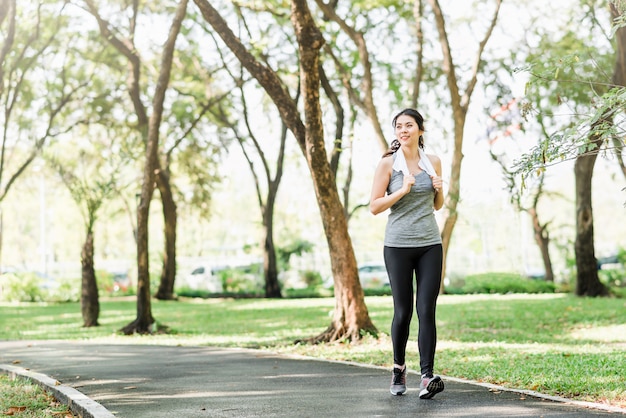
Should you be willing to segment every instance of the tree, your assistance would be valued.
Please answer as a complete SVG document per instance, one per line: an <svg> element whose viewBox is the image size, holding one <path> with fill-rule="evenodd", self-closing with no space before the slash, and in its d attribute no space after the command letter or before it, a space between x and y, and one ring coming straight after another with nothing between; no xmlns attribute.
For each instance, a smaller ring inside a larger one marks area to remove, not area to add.
<svg viewBox="0 0 626 418"><path fill-rule="evenodd" d="M446 213L444 217L444 225L441 233L442 237L444 260L442 275L445 276L446 260L454 227L458 218L458 206L460 199L460 177L463 154L462 150L466 118L471 98L478 80L478 76L481 66L483 53L497 22L502 0L495 0L495 7L488 26L478 46L471 69L464 87L459 86L459 79L448 39L448 35L444 15L438 0L429 0L430 5L433 10L443 57L443 68L446 78L452 112L454 128L454 143L448 191L444 203Z"/></svg>
<svg viewBox="0 0 626 418"><path fill-rule="evenodd" d="M594 250L593 215L591 189L591 182L593 175L593 170L598 152L588 152L578 156L575 163L576 189L576 203L577 207L575 252L576 256L577 278L576 295L581 296L605 296L609 293L607 287L599 280L597 268L597 261ZM616 43L615 63L612 78L612 85L626 87L626 27L617 28L615 33ZM606 113L602 114L590 127L588 139L588 150L598 150L602 147L606 136L602 134L601 129L611 123L609 114L611 109L607 109ZM623 12L618 10L616 3L610 3L611 16L614 21L620 17Z"/></svg>
<svg viewBox="0 0 626 418"><path fill-rule="evenodd" d="M276 248L274 244L274 210L279 187L283 172L283 167L287 134L287 128L283 123L279 143L279 150L276 159L274 176L271 175L270 165L259 140L253 132L249 116L249 111L242 82L239 82L242 111L239 119L243 119L247 135L240 134L235 122L229 121L225 111L222 118L231 128L241 148L254 179L257 198L261 210L263 230L262 245L264 258L263 263L265 286L265 296L269 298L278 298L283 297L278 279L278 270ZM264 199L262 194L260 175L255 168L255 164L247 148L247 142L252 142L252 146L261 162L261 168L267 191Z"/></svg>
<svg viewBox="0 0 626 418"><path fill-rule="evenodd" d="M521 186L518 182L519 178L514 171L510 169L503 155L496 155L493 150L490 150L490 154L493 160L497 162L500 166L507 186L511 201L516 210L527 213L531 219L535 242L540 250L544 267L546 281L554 282L554 275L550 253L549 245L550 241L549 226L549 222L543 223L539 219L538 209L540 198L545 195L544 186L545 173L539 174L536 184L531 188L530 204L524 204L524 188L529 189L528 185Z"/></svg>
<svg viewBox="0 0 626 418"><path fill-rule="evenodd" d="M150 287L148 239L148 221L150 205L154 189L155 173L158 166L159 134L165 96L168 86L176 42L187 8L187 0L182 0L178 5L163 51L158 80L155 89L152 103L153 109L149 120L148 129L146 154L140 200L137 212L137 266L138 270L137 287L137 315L136 319L122 328L122 332L126 334L138 333L143 334L153 332L154 319L152 315Z"/></svg>
<svg viewBox="0 0 626 418"><path fill-rule="evenodd" d="M552 45L551 50L555 54L565 54L557 59L546 60L545 53L540 62L532 67L533 83L539 81L541 85L553 84L554 96L549 96L550 100L581 108L576 113L588 116L582 118L578 117L563 133L558 132L529 152L518 164L518 170L527 174L537 169L541 170L559 160L575 159L574 171L576 180L576 237L575 246L577 283L576 294L580 296L603 296L608 294L608 289L598 278L596 257L594 251L592 197L591 181L597 156L616 132L613 117L622 113L626 70L626 29L622 26L615 30L615 52L599 46L595 37L589 36L590 45L577 37L579 31L563 36L562 46L558 48ZM606 82L605 61L611 55L614 63L612 76ZM613 19L617 19L625 12L612 2L610 8ZM590 58L586 60L579 59L584 52ZM593 19L595 25L595 13Z"/></svg>
<svg viewBox="0 0 626 418"><path fill-rule="evenodd" d="M69 49L75 40L63 29L72 26L68 17L63 14L66 2L42 2L36 5L20 2L18 7L16 0L0 0L0 25L2 40L0 51L0 100L2 107L0 114L1 143L0 158L0 205L20 176L24 173L48 142L62 133L74 124L80 123L80 115L73 112L72 105L87 87L88 81L72 77L75 69L71 67L71 60L67 58ZM2 245L2 213L0 208L0 250ZM46 74L42 75L39 68L47 68Z"/></svg>
<svg viewBox="0 0 626 418"><path fill-rule="evenodd" d="M135 38L139 13L139 0L132 1L132 8L127 37L122 37L123 30L118 29L102 16L100 9L94 0L85 0L88 10L96 19L102 37L117 50L119 54L127 60L128 70L127 81L127 91L136 116L135 128L139 132L144 145L148 142L150 115L143 101L142 79L143 63L135 42ZM165 248L163 254L163 263L160 286L156 294L158 299L170 299L174 297L173 290L176 273L176 240L177 208L171 182L171 171L169 165L162 166L170 161L166 158L162 161L158 157L155 168L156 172L155 179L161 198L164 220ZM117 65L111 62L107 65Z"/></svg>
<svg viewBox="0 0 626 418"><path fill-rule="evenodd" d="M501 4L501 0L495 0L495 7L483 36L478 45L471 68L462 78L458 75L448 39L448 29L443 12L437 0L428 0L434 17L443 56L442 68L446 81L452 109L452 120L454 127L454 148L448 192L445 203L444 224L441 234L444 252L444 267L441 274L445 276L445 261L448 251L454 226L458 217L457 209L460 198L460 178L465 122L471 98L481 70L483 60L482 56L498 19ZM356 51L347 50L359 60L363 74L361 84L357 90L350 85L352 68L338 58L337 53L332 52L328 46L324 51L331 56L348 89L350 100L362 108L375 128L376 136L382 149L386 150L387 144L380 126L373 98L374 87L372 65L369 52L363 31L347 23L348 18L342 18L336 13L337 2L326 3L322 0L316 0L316 4L320 7L327 19L336 22L356 47ZM413 9L409 15L404 11L404 4L395 5L399 16L395 19L404 18L414 28L415 44L415 56L410 62L414 63L415 73L411 74L409 82L393 76L393 70L389 68L388 87L396 95L396 99L401 102L405 99L407 90L411 91L410 103L416 107L420 99L421 83L425 81L426 68L437 75L439 70L435 64L431 65L424 60L424 37L422 21L425 19L422 0L414 0ZM358 17L352 17L352 21L368 20L367 13L355 13ZM395 25L384 36L395 37ZM377 2L367 2L359 5L366 9ZM404 45L406 39L399 35L397 44ZM466 86L461 86L462 79L466 79ZM394 68L392 64L385 64L384 67ZM369 29L374 30L377 25L372 24Z"/></svg>
<svg viewBox="0 0 626 418"><path fill-rule="evenodd" d="M356 46L358 53L358 58L362 68L363 74L359 88L353 88L350 83L350 77L349 72L345 65L335 56L330 48L325 49L334 60L339 71L343 76L344 80L344 84L347 88L352 102L361 108L368 117L373 127L382 152L386 151L388 145L379 121L374 99L374 82L372 72L372 66L369 52L366 40L363 32L358 30L351 26L335 12L338 2L325 3L323 0L315 0L315 2L322 11L327 19L336 22Z"/></svg>
<svg viewBox="0 0 626 418"><path fill-rule="evenodd" d="M320 80L319 75L319 50L325 42L314 23L306 2L302 0L291 0L291 19L298 43L305 124L302 120L295 102L285 89L277 73L257 60L234 34L226 22L208 0L194 0L204 18L213 28L246 69L261 85L277 107L283 121L294 135L305 157L312 176L315 191L329 248L332 269L335 282L335 298L336 304L333 320L328 329L310 341L331 341L341 339L360 339L363 332L376 332L365 305L363 291L358 280L356 260L347 227L347 223L325 149L319 97Z"/></svg>
<svg viewBox="0 0 626 418"><path fill-rule="evenodd" d="M81 310L84 327L90 327L99 325L98 320L100 310L98 288L95 273L94 263L95 239L94 228L100 210L105 201L117 193L118 181L128 162L125 151L118 144L108 138L100 138L95 126L89 126L89 142L82 139L88 135L84 131L77 143L63 143L63 152L57 152L51 151L46 154L46 158L59 174L74 200L79 207L83 218L85 229L85 240L82 247L81 256Z"/></svg>

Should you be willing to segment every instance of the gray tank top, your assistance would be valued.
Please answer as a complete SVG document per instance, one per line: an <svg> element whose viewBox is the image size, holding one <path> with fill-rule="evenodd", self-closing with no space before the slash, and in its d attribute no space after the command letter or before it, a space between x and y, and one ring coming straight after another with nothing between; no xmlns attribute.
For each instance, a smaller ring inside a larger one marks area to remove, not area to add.
<svg viewBox="0 0 626 418"><path fill-rule="evenodd" d="M435 217L433 205L434 199L434 191L431 178L424 170L415 175L416 181L412 187L411 192L404 196L391 207L385 233L384 245L390 247L422 247L442 243L440 233ZM402 188L404 177L402 173L392 169L392 175L387 190L388 195Z"/></svg>

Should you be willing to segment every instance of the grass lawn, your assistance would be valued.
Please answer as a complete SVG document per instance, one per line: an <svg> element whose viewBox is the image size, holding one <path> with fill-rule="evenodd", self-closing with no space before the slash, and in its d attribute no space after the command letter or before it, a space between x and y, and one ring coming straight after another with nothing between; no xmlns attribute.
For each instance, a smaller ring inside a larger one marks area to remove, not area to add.
<svg viewBox="0 0 626 418"><path fill-rule="evenodd" d="M440 296L438 308L438 342L435 368L437 373L582 400L626 407L626 299L578 298L566 295L545 295L510 295ZM167 344L198 345L268 349L273 351L391 367L392 358L389 332L392 315L392 299L388 296L366 298L369 314L380 333L377 338L367 336L360 343L348 344L294 345L292 341L320 334L330 323L334 302L334 298L270 300L261 299L233 300L212 299L171 302L152 301L152 311L157 323L168 328L170 333L147 336L121 336L117 331L135 318L135 300L101 300L100 327L85 329L81 327L80 305L75 303L61 304L0 304L0 339L20 340L33 339L95 340L107 343ZM407 365L414 370L419 368L417 349L417 322L414 318L407 354Z"/></svg>
<svg viewBox="0 0 626 418"><path fill-rule="evenodd" d="M45 418L49 417L66 418L78 417L73 414L66 405L61 404L50 394L45 391L39 386L27 380L21 378L11 379L8 375L0 374L0 414L4 416L12 416L34 418Z"/></svg>

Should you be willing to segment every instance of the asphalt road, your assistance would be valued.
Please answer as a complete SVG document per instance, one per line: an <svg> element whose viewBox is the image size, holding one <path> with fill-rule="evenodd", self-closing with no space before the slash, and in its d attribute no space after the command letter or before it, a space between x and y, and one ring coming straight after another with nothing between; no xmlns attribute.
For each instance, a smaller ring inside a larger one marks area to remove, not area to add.
<svg viewBox="0 0 626 418"><path fill-rule="evenodd" d="M48 387L83 416L96 418L119 417L133 418L184 417L411 417L419 416L438 417L592 417L626 415L626 409L605 407L601 405L571 402L530 392L514 391L444 377L447 389L430 400L421 400L418 396L419 376L409 370L407 395L395 397L388 393L391 372L383 368L278 355L262 351L200 347L74 343L50 341L0 341L0 371L24 375Z"/></svg>

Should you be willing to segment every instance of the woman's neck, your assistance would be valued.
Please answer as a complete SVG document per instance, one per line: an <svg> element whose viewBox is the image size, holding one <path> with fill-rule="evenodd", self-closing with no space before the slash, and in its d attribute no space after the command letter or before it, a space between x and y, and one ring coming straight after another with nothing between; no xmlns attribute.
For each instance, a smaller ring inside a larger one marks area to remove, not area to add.
<svg viewBox="0 0 626 418"><path fill-rule="evenodd" d="M401 150L404 152L405 158L405 159L410 160L419 160L419 153L418 146L416 146L406 145L406 144L401 146Z"/></svg>

